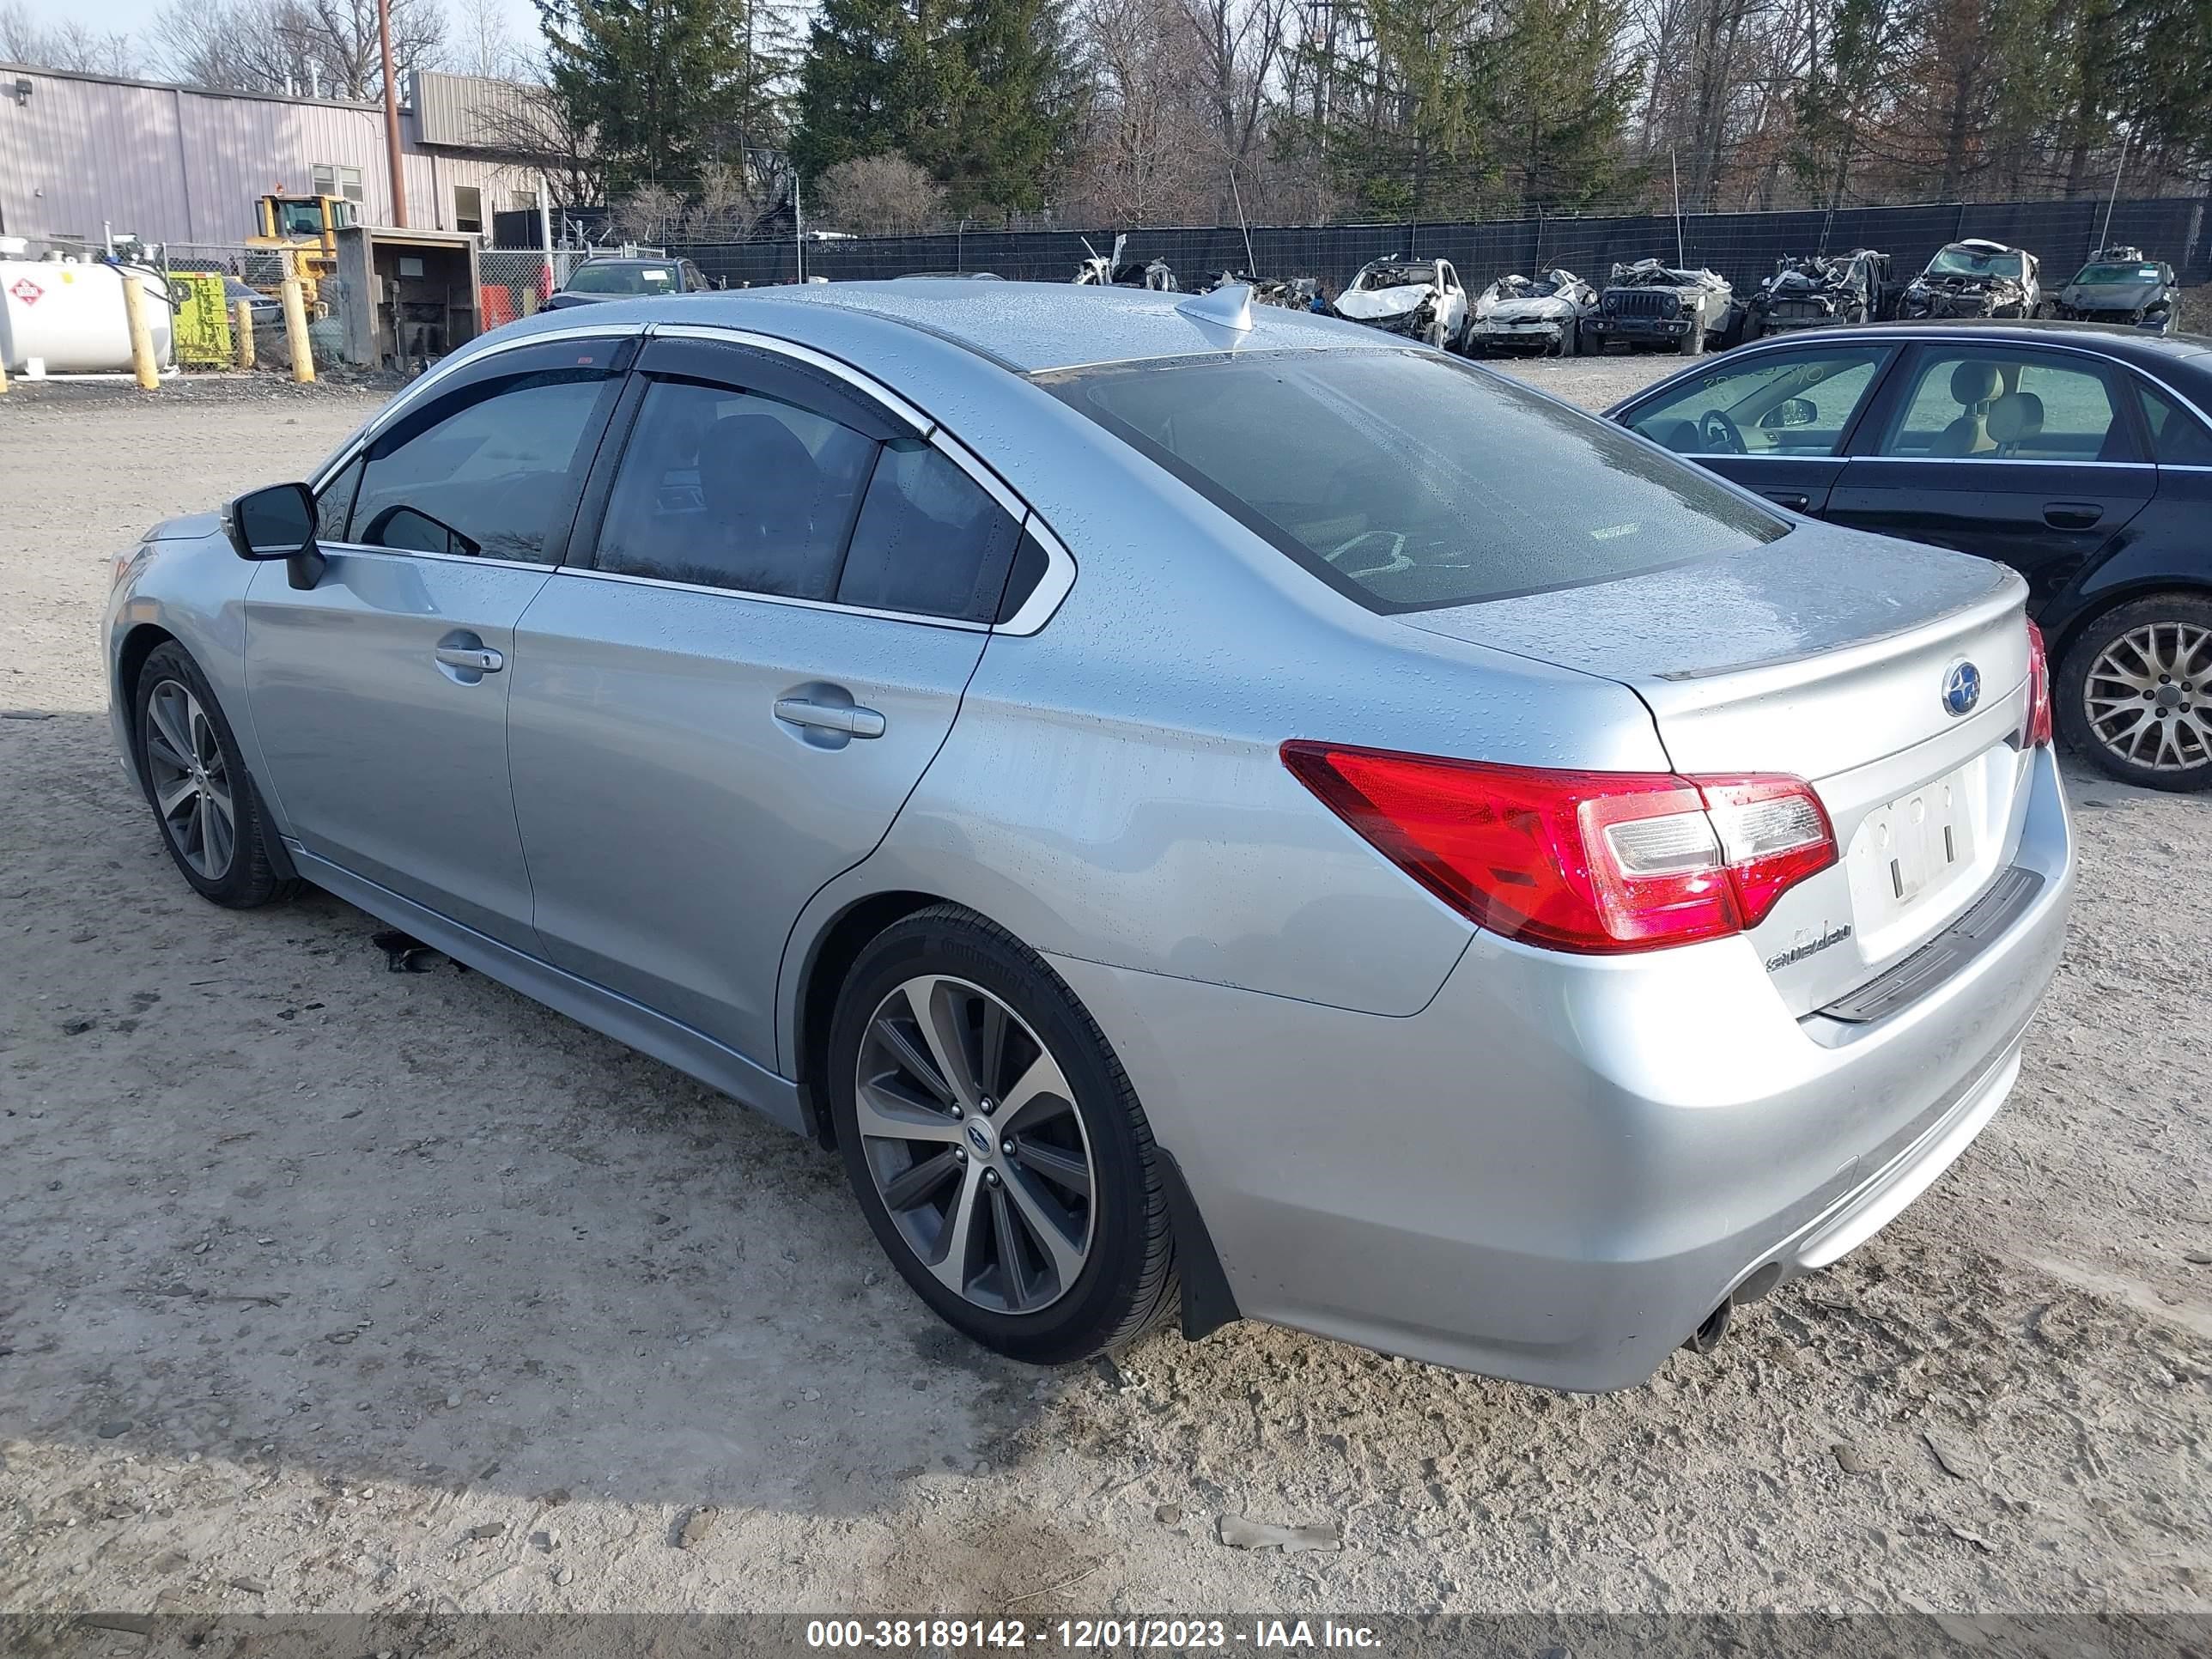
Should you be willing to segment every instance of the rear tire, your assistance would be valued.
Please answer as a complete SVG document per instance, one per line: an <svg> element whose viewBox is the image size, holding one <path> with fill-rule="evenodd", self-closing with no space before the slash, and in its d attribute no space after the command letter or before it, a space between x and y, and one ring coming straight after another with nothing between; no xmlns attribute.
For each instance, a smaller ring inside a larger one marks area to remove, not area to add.
<svg viewBox="0 0 2212 1659"><path fill-rule="evenodd" d="M186 650L173 641L158 646L146 659L133 691L134 741L139 770L166 847L180 872L201 896L224 908L245 909L287 902L298 894L301 883L278 876L270 854L276 836L231 729L204 674Z"/></svg>
<svg viewBox="0 0 2212 1659"><path fill-rule="evenodd" d="M1105 1036L1055 972L1006 932L959 906L939 905L897 922L864 948L842 988L831 1030L829 1084L833 1127L854 1192L881 1246L915 1293L947 1322L979 1344L1024 1364L1073 1362L1135 1340L1177 1305L1173 1241L1149 1124Z"/></svg>
<svg viewBox="0 0 2212 1659"><path fill-rule="evenodd" d="M2212 787L2212 595L2172 591L2118 605L2090 622L2068 647L2057 677L2055 715L2061 732L2106 774L2127 783L2182 793Z"/></svg>

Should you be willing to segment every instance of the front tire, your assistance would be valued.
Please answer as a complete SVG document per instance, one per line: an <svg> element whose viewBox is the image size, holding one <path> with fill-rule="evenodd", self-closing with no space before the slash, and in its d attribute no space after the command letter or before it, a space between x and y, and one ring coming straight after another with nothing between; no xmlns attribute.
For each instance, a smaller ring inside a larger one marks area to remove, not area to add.
<svg viewBox="0 0 2212 1659"><path fill-rule="evenodd" d="M841 991L829 1048L831 1121L855 1197L884 1249L915 1293L947 1322L981 1345L1024 1364L1054 1364L1079 1359L1132 1341L1172 1310L1176 1284L1171 1232L1148 1122L1106 1038L1056 973L1006 932L960 907L942 904L896 923L864 949Z"/></svg>
<svg viewBox="0 0 2212 1659"><path fill-rule="evenodd" d="M134 691L135 737L140 773L166 847L179 872L201 896L224 908L245 909L289 901L301 884L277 875L269 853L276 836L233 733L205 678L190 654L173 641L158 646L144 660Z"/></svg>
<svg viewBox="0 0 2212 1659"><path fill-rule="evenodd" d="M2057 715L2063 732L2106 773L2125 782L2179 793L2212 787L2212 596L2170 592L2121 605L2092 621L2067 649L2058 677Z"/></svg>

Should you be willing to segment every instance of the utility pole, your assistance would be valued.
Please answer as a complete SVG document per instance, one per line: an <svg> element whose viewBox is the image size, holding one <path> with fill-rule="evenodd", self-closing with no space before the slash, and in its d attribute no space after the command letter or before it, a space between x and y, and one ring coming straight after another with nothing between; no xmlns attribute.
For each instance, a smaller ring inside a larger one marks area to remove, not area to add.
<svg viewBox="0 0 2212 1659"><path fill-rule="evenodd" d="M383 88L386 135L393 224L400 228L409 225L396 79L391 35L390 0L378 0L377 9Z"/></svg>
<svg viewBox="0 0 2212 1659"><path fill-rule="evenodd" d="M2092 257L2109 245L2110 227L2129 150L2132 142L2132 131L2124 134L2124 143L2104 218L2103 228L2096 247L2091 250Z"/></svg>

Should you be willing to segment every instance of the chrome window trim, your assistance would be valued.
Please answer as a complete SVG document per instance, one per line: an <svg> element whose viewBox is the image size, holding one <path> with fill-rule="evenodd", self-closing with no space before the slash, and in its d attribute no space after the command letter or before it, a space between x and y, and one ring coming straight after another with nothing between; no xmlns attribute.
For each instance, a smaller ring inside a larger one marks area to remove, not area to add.
<svg viewBox="0 0 2212 1659"><path fill-rule="evenodd" d="M479 350L452 354L415 380L375 415L310 477L307 487L317 494L381 433L447 380L471 365L512 350L566 340L647 335L653 325L641 322L618 325L579 326L550 329L489 345Z"/></svg>
<svg viewBox="0 0 2212 1659"><path fill-rule="evenodd" d="M639 586L734 600L752 602L979 634L992 632L991 624L922 613L885 611L738 588L678 581L566 564L548 568L548 574Z"/></svg>
<svg viewBox="0 0 2212 1659"><path fill-rule="evenodd" d="M2152 470L2157 464L2148 460L2120 461L2077 460L2053 458L1984 455L1942 456L1895 456L1867 454L1837 459L1877 465L1972 465L1980 466L2032 466L2121 470Z"/></svg>
<svg viewBox="0 0 2212 1659"><path fill-rule="evenodd" d="M326 542L318 539L317 547L327 554L343 554L349 556L410 561L425 560L459 564L473 568L489 568L536 571L549 576L564 567L544 561L519 560L378 546L345 542Z"/></svg>

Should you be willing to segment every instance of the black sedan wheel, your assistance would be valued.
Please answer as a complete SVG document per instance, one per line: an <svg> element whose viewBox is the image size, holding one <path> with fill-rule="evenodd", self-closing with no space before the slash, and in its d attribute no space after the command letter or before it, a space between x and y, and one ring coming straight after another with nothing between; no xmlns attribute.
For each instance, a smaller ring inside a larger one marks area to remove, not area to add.
<svg viewBox="0 0 2212 1659"><path fill-rule="evenodd" d="M1102 1034L1055 973L1002 930L958 907L938 906L894 925L864 950L843 987L830 1038L830 1115L852 1187L878 1238L908 1284L944 1319L982 1345L1027 1363L1056 1364L1130 1341L1171 1310L1176 1280L1165 1205L1145 1116Z"/></svg>
<svg viewBox="0 0 2212 1659"><path fill-rule="evenodd" d="M2058 714L2069 736L2107 773L2127 782L2182 793L2212 787L2212 599L2175 592L2121 605L2091 623L2067 652L2060 676Z"/></svg>

